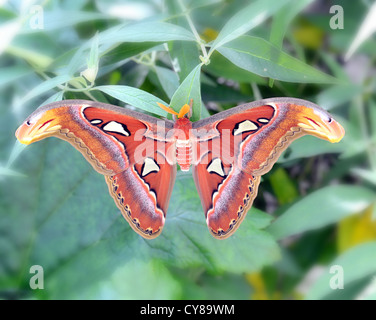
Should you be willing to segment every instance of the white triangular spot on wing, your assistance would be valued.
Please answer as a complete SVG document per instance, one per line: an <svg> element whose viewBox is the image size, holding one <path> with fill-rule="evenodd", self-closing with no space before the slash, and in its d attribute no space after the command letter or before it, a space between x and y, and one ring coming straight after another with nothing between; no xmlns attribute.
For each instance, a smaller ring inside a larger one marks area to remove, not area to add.
<svg viewBox="0 0 376 320"><path fill-rule="evenodd" d="M249 120L246 120L238 124L238 128L235 130L234 135L236 135L240 134L244 132L251 131L259 129L258 128L256 124Z"/></svg>
<svg viewBox="0 0 376 320"><path fill-rule="evenodd" d="M122 124L115 121L111 121L101 128L105 131L107 131L121 134L127 136L131 135L130 134L123 126Z"/></svg>
<svg viewBox="0 0 376 320"><path fill-rule="evenodd" d="M143 177L147 175L152 172L159 172L160 169L158 165L153 158L146 158L144 163L142 173L141 172L142 177Z"/></svg>
<svg viewBox="0 0 376 320"><path fill-rule="evenodd" d="M214 172L222 177L226 176L225 175L222 164L221 160L218 158L214 158L216 159L213 159L207 168L207 171L210 173Z"/></svg>

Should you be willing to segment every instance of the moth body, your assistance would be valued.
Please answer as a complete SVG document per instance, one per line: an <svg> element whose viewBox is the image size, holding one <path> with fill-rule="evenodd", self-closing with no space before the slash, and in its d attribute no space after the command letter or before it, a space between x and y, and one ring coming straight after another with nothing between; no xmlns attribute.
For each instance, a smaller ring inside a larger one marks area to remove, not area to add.
<svg viewBox="0 0 376 320"><path fill-rule="evenodd" d="M182 117L184 118L177 119L174 125L174 133L176 153L176 160L180 167L182 171L188 171L190 167L192 160L192 141L191 137L192 123L188 118Z"/></svg>

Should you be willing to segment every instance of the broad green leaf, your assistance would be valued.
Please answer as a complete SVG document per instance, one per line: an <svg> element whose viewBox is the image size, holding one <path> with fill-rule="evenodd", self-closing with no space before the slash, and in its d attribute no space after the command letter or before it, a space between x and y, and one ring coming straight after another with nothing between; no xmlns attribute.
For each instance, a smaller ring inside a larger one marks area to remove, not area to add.
<svg viewBox="0 0 376 320"><path fill-rule="evenodd" d="M270 35L270 42L278 48L282 48L283 39L290 23L297 14L314 1L312 0L303 0L299 1L295 1L291 2L286 5L274 15Z"/></svg>
<svg viewBox="0 0 376 320"><path fill-rule="evenodd" d="M323 275L317 280L309 291L305 298L307 300L338 299L341 295L346 293L347 288L351 288L350 284L363 278L370 277L376 273L376 255L374 254L376 251L376 242L374 241L356 246L342 254L328 265ZM343 285L344 285L342 290L333 290L330 286L331 281L335 283L337 282L332 280L338 273L338 269L334 269L333 266L337 266L343 270Z"/></svg>
<svg viewBox="0 0 376 320"><path fill-rule="evenodd" d="M126 25L111 32L101 33L99 35L99 43L104 44L110 43L113 44L121 42L165 42L174 40L195 41L194 35L186 29L170 23L162 22L142 22L134 24Z"/></svg>
<svg viewBox="0 0 376 320"><path fill-rule="evenodd" d="M158 65L155 69L160 84L166 93L169 98L171 99L173 95L179 86L179 80L176 73L173 71L169 69L162 67L158 67Z"/></svg>
<svg viewBox="0 0 376 320"><path fill-rule="evenodd" d="M192 111L193 111L191 120L196 121L200 119L201 111L201 97L200 80L201 64L196 66L184 80L176 91L171 99L170 105L175 111L179 112L180 108L185 104L189 104L191 99L193 99L193 104Z"/></svg>
<svg viewBox="0 0 376 320"><path fill-rule="evenodd" d="M210 57L211 62L209 65L203 66L204 70L218 77L232 80L244 83L254 82L258 84L266 84L265 79L251 72L247 71L242 68L236 66L223 56L217 52L214 52Z"/></svg>
<svg viewBox="0 0 376 320"><path fill-rule="evenodd" d="M221 30L217 37L212 44L209 53L210 54L215 50L227 43L237 38L263 22L274 13L287 4L291 0L258 0L243 8L229 20Z"/></svg>
<svg viewBox="0 0 376 320"><path fill-rule="evenodd" d="M93 88L93 90L99 90L121 101L151 113L166 117L167 113L160 108L157 104L157 102L161 103L166 105L166 102L145 91L132 87L127 86L113 85L106 86L98 86Z"/></svg>
<svg viewBox="0 0 376 320"><path fill-rule="evenodd" d="M160 43L173 40L194 41L195 39L191 32L179 26L170 23L160 22L141 22L143 23L117 25L102 32L98 33L99 56L105 61L123 60L147 50L157 45L158 41ZM68 73L72 75L85 65L85 51L89 50L93 42L87 41L77 49L66 68Z"/></svg>
<svg viewBox="0 0 376 320"><path fill-rule="evenodd" d="M328 225L334 223L347 216L363 210L373 202L376 196L371 190L360 186L339 185L335 185L322 188L306 196L302 199L294 204L275 220L267 230L277 239L282 239L286 237L307 231L317 229Z"/></svg>
<svg viewBox="0 0 376 320"><path fill-rule="evenodd" d="M192 69L200 62L199 57L199 51L196 42L178 41L170 41L169 44L169 50L171 58L172 63L176 72L178 73L181 80L185 79L189 74Z"/></svg>
<svg viewBox="0 0 376 320"><path fill-rule="evenodd" d="M56 76L55 78L51 78L41 83L37 86L35 87L24 96L21 101L21 104L35 97L52 89L59 85L60 85L70 80L70 76L68 75L62 75L60 76Z"/></svg>
<svg viewBox="0 0 376 320"><path fill-rule="evenodd" d="M233 63L239 67L264 77L269 77L277 80L293 82L312 83L337 83L336 79L312 67L285 53L264 39L250 36L242 36L228 43L218 49L219 52Z"/></svg>

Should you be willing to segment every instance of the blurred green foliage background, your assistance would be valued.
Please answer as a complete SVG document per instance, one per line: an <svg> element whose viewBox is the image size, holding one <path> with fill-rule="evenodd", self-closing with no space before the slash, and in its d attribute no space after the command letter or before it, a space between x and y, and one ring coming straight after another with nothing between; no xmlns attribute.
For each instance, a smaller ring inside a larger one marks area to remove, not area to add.
<svg viewBox="0 0 376 320"><path fill-rule="evenodd" d="M78 298L113 299L376 299L376 212L375 208L376 162L375 38L376 4L372 1L254 0L177 0L113 1L95 0L42 1L0 0L0 299L74 299ZM194 121L245 102L269 97L286 96L310 100L329 110L346 129L345 138L336 145L311 137L304 137L293 143L270 172L264 176L255 203L237 232L226 241L215 240L208 232L199 198L190 174L178 173L163 234L153 241L145 240L133 232L112 201L103 178L66 142L53 138L32 145L25 150L15 141L14 132L26 117L40 105L64 99L79 98L106 102L158 115L157 99L178 110L188 95L194 98ZM32 265L41 265L44 271L44 288L32 290L30 283Z"/></svg>

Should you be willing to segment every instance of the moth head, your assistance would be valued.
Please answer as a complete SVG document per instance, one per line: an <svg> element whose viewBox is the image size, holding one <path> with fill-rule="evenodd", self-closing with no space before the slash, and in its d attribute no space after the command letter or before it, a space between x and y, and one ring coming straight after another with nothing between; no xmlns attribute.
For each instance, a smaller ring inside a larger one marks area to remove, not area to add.
<svg viewBox="0 0 376 320"><path fill-rule="evenodd" d="M179 119L181 119L185 117L189 119L191 117L192 113L192 105L193 101L191 98L189 106L188 104L184 104L181 108L179 112L174 111L171 107L166 106L161 103L157 102L158 106L168 113L173 115L174 120Z"/></svg>
<svg viewBox="0 0 376 320"><path fill-rule="evenodd" d="M28 145L36 141L38 141L50 136L54 135L62 127L57 122L56 116L52 110L48 110L44 111L40 110L41 111L37 110L31 114L17 130L15 134L18 140L22 143Z"/></svg>
<svg viewBox="0 0 376 320"><path fill-rule="evenodd" d="M317 137L334 143L338 142L344 137L345 131L343 127L325 111L321 109L308 107L303 108L304 111L299 114L298 121L298 126L303 129L307 133Z"/></svg>

